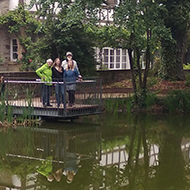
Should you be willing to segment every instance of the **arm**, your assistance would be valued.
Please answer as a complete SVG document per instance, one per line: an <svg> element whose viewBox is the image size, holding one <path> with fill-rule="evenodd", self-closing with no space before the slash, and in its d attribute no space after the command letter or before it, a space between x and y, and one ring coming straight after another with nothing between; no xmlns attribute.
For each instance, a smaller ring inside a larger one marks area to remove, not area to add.
<svg viewBox="0 0 190 190"><path fill-rule="evenodd" d="M82 77L76 67L74 70L76 77L80 78L81 80Z"/></svg>
<svg viewBox="0 0 190 190"><path fill-rule="evenodd" d="M41 78L44 76L42 74L45 68L44 65L42 66L38 69L36 70L36 74Z"/></svg>
<svg viewBox="0 0 190 190"><path fill-rule="evenodd" d="M80 76L80 72L76 61L74 60L73 59L74 65L74 66L77 70Z"/></svg>

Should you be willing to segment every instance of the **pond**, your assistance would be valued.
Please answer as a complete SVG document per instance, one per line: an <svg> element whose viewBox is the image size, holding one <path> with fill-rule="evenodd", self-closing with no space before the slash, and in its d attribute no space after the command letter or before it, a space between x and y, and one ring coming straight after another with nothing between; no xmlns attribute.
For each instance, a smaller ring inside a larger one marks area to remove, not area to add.
<svg viewBox="0 0 190 190"><path fill-rule="evenodd" d="M158 115L126 115L120 113L116 115L106 114L99 116L85 117L73 122L65 122L45 121L41 126L33 127L12 128L0 131L0 189L28 190L61 190L66 189L71 190L92 190L103 189L118 190L122 189L135 190L181 190L190 189L190 167L189 163L190 157L190 116Z"/></svg>

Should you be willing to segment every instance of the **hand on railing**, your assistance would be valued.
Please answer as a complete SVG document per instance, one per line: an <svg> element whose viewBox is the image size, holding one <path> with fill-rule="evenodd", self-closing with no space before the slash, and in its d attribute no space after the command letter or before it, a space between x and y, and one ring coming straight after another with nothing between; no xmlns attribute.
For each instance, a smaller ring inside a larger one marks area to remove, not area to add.
<svg viewBox="0 0 190 190"><path fill-rule="evenodd" d="M78 76L78 81L81 81L82 83L83 80L81 75Z"/></svg>

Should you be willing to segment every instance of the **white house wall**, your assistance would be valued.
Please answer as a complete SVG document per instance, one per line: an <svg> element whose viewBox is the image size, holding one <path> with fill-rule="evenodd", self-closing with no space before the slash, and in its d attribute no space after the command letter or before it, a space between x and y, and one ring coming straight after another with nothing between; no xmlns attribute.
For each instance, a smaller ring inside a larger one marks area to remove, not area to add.
<svg viewBox="0 0 190 190"><path fill-rule="evenodd" d="M9 0L9 10L13 10L17 8L18 6L18 4L19 0Z"/></svg>

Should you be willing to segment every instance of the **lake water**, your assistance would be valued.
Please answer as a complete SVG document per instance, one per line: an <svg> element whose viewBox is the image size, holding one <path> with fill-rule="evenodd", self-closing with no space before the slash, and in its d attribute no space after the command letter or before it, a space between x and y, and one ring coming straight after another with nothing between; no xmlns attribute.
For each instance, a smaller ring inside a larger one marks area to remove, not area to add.
<svg viewBox="0 0 190 190"><path fill-rule="evenodd" d="M31 127L2 130L0 133L0 189L5 190L15 190L19 189L24 190L89 190L105 189L116 190L124 189L133 190L183 190L190 189L190 167L189 163L190 157L190 116L160 115L127 115L121 114L115 115L109 114L105 115L82 118L73 122L61 122L45 121L41 126L30 128Z"/></svg>

